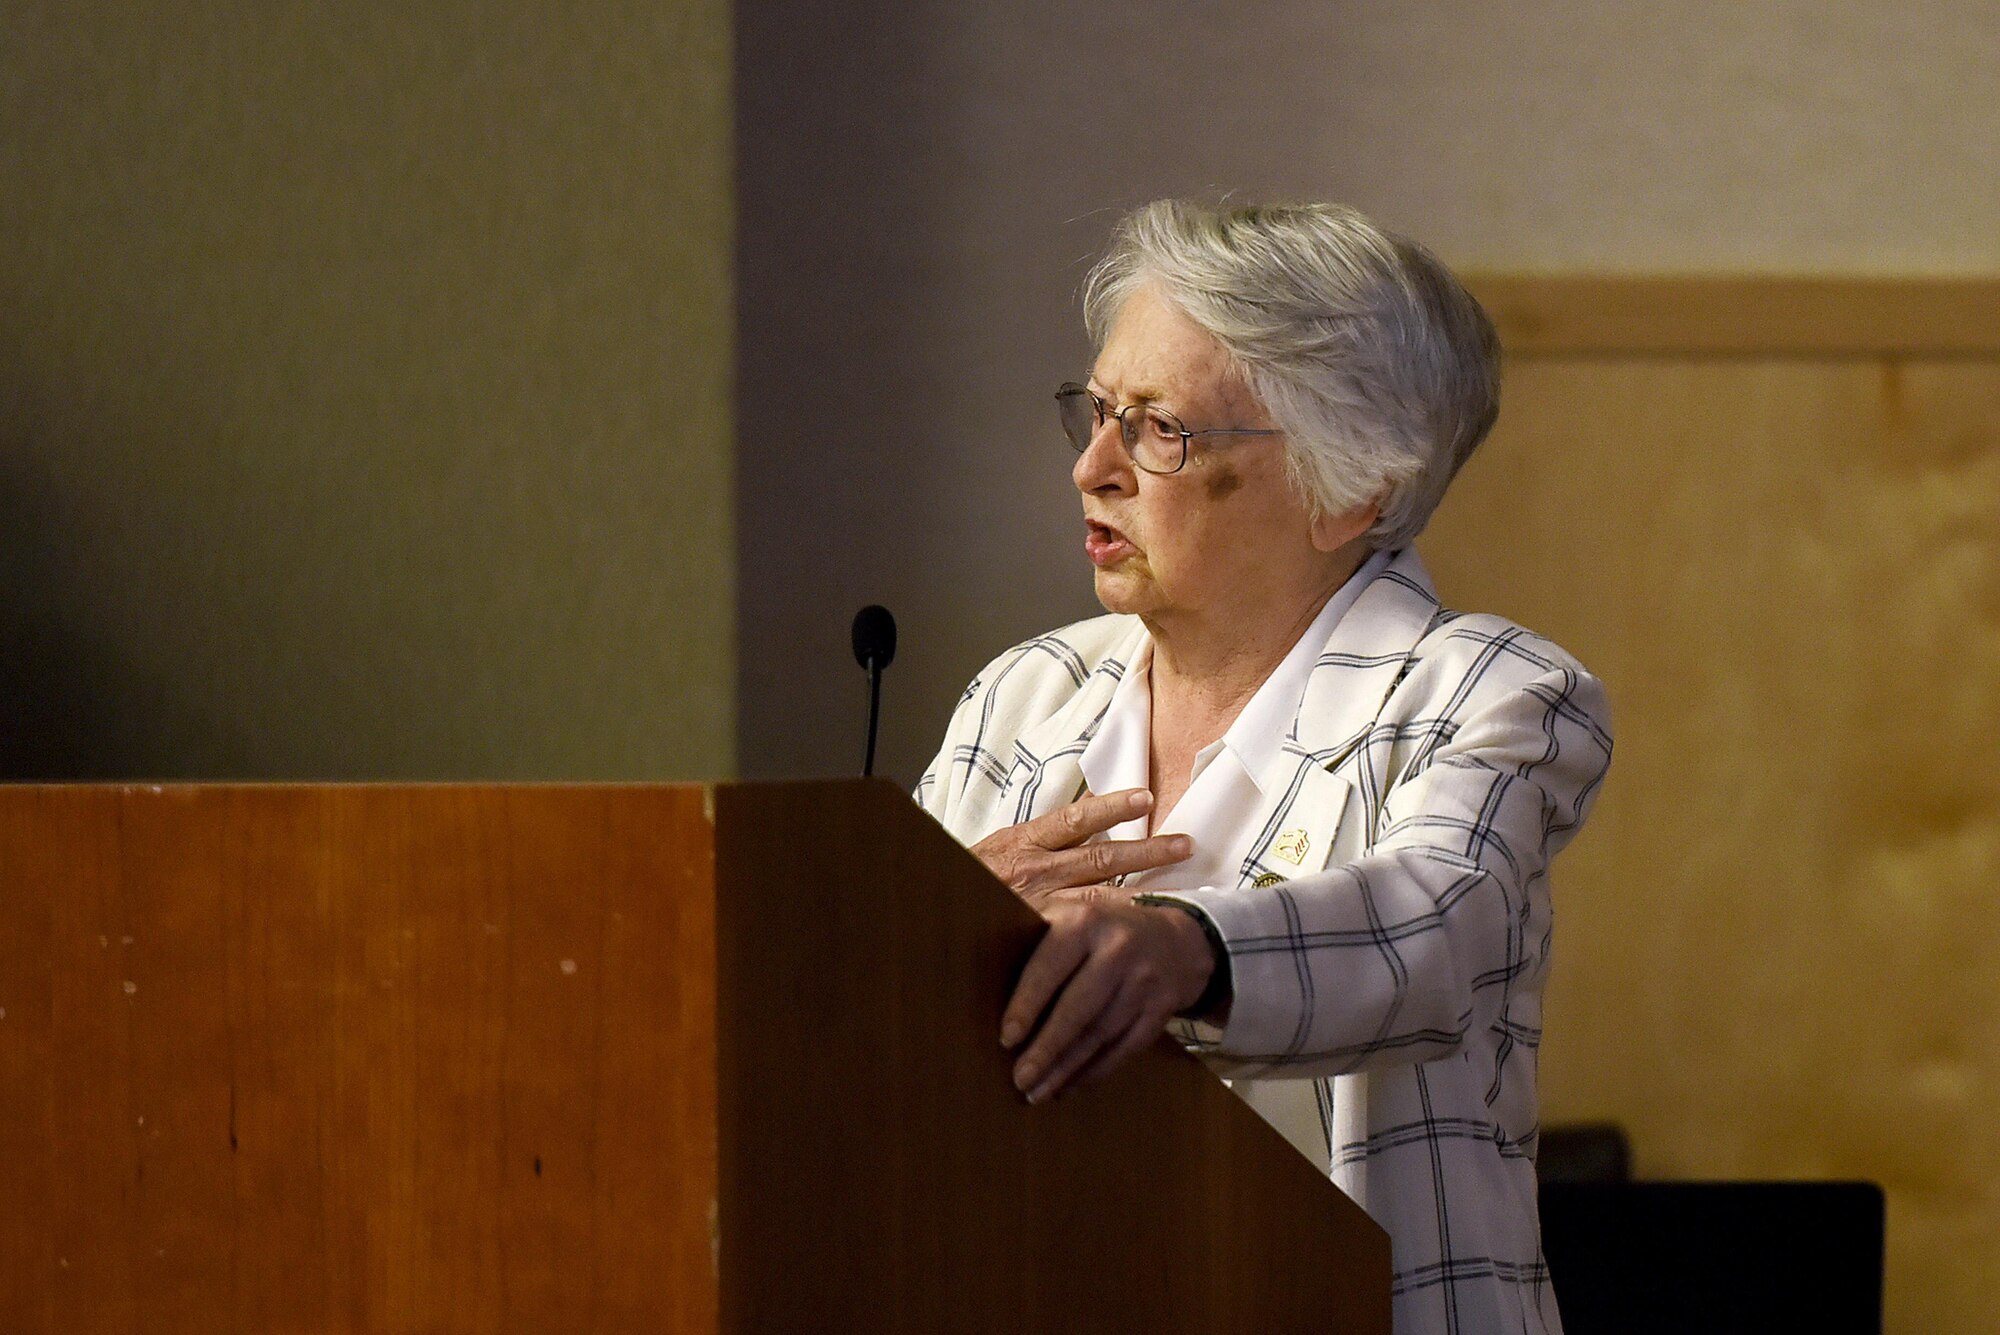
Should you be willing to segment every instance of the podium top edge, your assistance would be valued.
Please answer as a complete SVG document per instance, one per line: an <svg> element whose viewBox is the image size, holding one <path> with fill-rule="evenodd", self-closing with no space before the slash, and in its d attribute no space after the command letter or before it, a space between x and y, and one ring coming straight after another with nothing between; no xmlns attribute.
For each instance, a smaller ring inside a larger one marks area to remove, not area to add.
<svg viewBox="0 0 2000 1335"><path fill-rule="evenodd" d="M466 793L568 791L675 791L774 790L862 785L908 791L892 780L879 776L868 779L821 777L780 780L714 780L710 781L654 780L182 780L0 781L0 794L79 793L158 795L200 793L329 792L437 792L462 791Z"/></svg>

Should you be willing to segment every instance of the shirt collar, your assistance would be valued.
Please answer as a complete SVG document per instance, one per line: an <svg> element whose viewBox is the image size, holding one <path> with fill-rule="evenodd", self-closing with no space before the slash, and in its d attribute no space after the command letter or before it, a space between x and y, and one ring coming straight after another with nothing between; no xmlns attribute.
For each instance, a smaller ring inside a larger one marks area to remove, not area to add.
<svg viewBox="0 0 2000 1335"><path fill-rule="evenodd" d="M1221 738L1221 745L1231 751L1261 791L1265 777L1284 739L1290 734L1319 655L1332 635L1334 628L1364 590L1389 563L1393 553L1376 550L1334 594L1278 666L1256 692Z"/></svg>
<svg viewBox="0 0 2000 1335"><path fill-rule="evenodd" d="M1147 787L1150 751L1150 699L1149 676L1152 647L1149 635L1132 657L1078 763L1089 792L1101 794L1134 787Z"/></svg>

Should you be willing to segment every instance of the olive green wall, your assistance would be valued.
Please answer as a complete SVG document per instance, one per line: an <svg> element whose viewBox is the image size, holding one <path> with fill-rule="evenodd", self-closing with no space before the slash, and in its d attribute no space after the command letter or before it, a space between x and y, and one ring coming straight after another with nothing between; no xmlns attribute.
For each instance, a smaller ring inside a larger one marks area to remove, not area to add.
<svg viewBox="0 0 2000 1335"><path fill-rule="evenodd" d="M16 0L0 15L0 777L698 777L734 769L730 372L732 208L729 6L722 0L660 6L605 0L553 8L524 3L96 5Z"/></svg>

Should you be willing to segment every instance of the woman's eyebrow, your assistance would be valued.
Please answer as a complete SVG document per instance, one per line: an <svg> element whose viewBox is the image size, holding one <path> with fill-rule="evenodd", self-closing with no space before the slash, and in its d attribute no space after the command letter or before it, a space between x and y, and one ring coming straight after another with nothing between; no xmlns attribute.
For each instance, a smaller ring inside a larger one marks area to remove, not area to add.
<svg viewBox="0 0 2000 1335"><path fill-rule="evenodd" d="M1147 387L1142 387L1121 402L1128 404L1152 404L1158 402L1162 396L1157 390ZM1092 371L1087 380L1087 387L1108 399L1113 397L1108 389L1096 373Z"/></svg>

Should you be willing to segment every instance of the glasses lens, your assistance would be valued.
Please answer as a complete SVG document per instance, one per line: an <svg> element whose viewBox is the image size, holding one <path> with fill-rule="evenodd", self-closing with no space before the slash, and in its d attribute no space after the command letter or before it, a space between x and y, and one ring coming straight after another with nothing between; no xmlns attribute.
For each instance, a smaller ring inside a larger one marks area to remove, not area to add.
<svg viewBox="0 0 2000 1335"><path fill-rule="evenodd" d="M1080 453L1087 449L1096 428L1098 421L1094 399L1085 387L1073 384L1064 384L1056 393L1060 422L1071 446Z"/></svg>
<svg viewBox="0 0 2000 1335"><path fill-rule="evenodd" d="M1166 473L1174 472L1181 466L1185 444L1182 425L1177 418L1161 409L1133 407L1127 410L1122 420L1123 439L1136 464L1147 471Z"/></svg>

